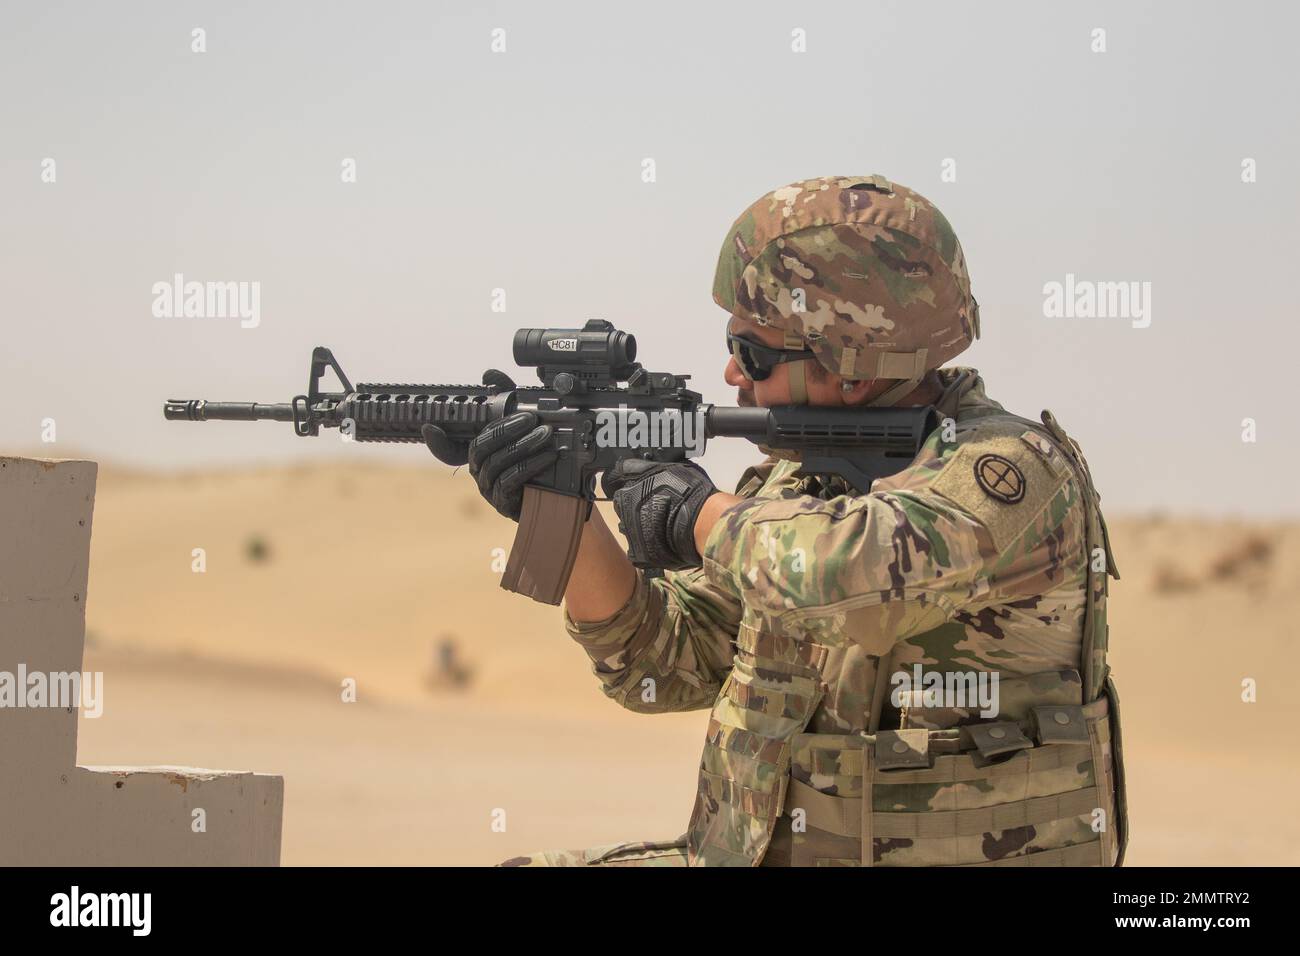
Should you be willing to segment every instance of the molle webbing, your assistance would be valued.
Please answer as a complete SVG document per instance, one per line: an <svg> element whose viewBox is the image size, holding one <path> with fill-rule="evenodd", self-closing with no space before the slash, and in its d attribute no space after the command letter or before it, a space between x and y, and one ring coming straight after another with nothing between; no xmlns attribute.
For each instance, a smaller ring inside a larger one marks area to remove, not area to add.
<svg viewBox="0 0 1300 956"><path fill-rule="evenodd" d="M1110 725L1108 700L1104 696L1082 708L1088 729L1087 742L1040 744L993 763L974 752L953 753L953 731L927 732L928 766L904 770L881 770L879 750L893 735L801 735L796 741L792 778L785 797L785 813L802 824L794 829L791 863L803 865L1108 866L1115 862L1115 839L1110 832L1093 833L1090 823L1100 808L1109 822L1114 811L1110 795ZM918 801L936 804L920 810L906 808Z"/></svg>
<svg viewBox="0 0 1300 956"><path fill-rule="evenodd" d="M1028 799L993 807L925 813L873 813L873 835L878 839L901 838L918 839L954 836L972 836L1047 822L1088 813L1099 805L1099 793L1095 786L1064 793Z"/></svg>
<svg viewBox="0 0 1300 956"><path fill-rule="evenodd" d="M1095 866L1097 853L1094 844L1084 843L1036 853L965 865L969 867L1080 867Z"/></svg>
<svg viewBox="0 0 1300 956"><path fill-rule="evenodd" d="M1085 511L1085 538L1086 584L1080 672L1082 676L1085 702L1095 700L1101 693L1107 676L1104 601L1107 589L1106 574L1118 577L1098 503L1098 497L1086 464L1077 446L1062 429L1050 411L1043 410L1042 416L1043 425L1065 455L1076 474ZM1100 571L1095 568L1093 554L1100 545L1106 558L1106 567Z"/></svg>

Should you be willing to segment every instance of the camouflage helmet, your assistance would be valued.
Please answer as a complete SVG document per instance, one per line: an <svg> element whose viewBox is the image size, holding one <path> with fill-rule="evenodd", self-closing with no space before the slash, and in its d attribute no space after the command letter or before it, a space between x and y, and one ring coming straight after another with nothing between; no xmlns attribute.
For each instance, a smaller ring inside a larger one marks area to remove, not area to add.
<svg viewBox="0 0 1300 956"><path fill-rule="evenodd" d="M925 198L878 175L862 177L826 177L799 182L772 191L751 205L728 231L719 258L713 290L714 301L733 314L785 332L786 348L811 348L821 365L849 380L888 379L901 380L875 403L885 404L907 393L924 374L964 351L979 334L978 306L972 296L963 251L946 217Z"/></svg>

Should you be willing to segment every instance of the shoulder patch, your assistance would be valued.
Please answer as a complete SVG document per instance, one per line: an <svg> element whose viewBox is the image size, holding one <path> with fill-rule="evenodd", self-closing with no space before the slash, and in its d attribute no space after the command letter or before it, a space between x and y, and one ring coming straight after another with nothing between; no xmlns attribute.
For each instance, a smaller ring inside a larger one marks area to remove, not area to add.
<svg viewBox="0 0 1300 956"><path fill-rule="evenodd" d="M1019 434L995 434L982 435L959 447L935 478L930 487L968 512L987 529L998 552L1002 552L1019 538L1069 480L1069 469L1055 469L1039 448L1029 443Z"/></svg>
<svg viewBox="0 0 1300 956"><path fill-rule="evenodd" d="M1026 478L1015 463L1000 455L990 453L979 456L974 465L974 472L976 483L987 495L1008 504L1017 503L1024 498L1026 490Z"/></svg>

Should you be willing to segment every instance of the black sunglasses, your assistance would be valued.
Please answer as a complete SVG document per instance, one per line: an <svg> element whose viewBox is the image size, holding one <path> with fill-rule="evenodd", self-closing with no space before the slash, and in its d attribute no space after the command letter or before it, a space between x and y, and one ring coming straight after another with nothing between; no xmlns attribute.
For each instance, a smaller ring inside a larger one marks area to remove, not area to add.
<svg viewBox="0 0 1300 956"><path fill-rule="evenodd" d="M727 330L726 337L728 350L736 360L741 371L750 381L759 381L766 380L775 366L784 363L809 360L815 357L815 352L810 349L793 350L776 348L759 343L735 334Z"/></svg>

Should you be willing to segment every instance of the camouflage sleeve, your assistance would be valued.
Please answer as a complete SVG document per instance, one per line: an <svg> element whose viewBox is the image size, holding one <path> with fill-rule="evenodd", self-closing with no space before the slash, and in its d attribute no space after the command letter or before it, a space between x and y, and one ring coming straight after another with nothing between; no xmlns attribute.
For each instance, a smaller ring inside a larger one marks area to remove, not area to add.
<svg viewBox="0 0 1300 956"><path fill-rule="evenodd" d="M710 533L703 557L709 579L767 620L774 629L833 646L852 639L872 654L885 654L895 642L941 625L982 589L982 572L994 556L988 535L971 513L922 487L911 491L877 492L863 496L841 496L828 500L806 495L746 500L726 511Z"/></svg>
<svg viewBox="0 0 1300 956"><path fill-rule="evenodd" d="M568 634L587 651L605 694L629 710L645 713L683 711L711 707L733 662L733 645L741 615L739 599L712 586L700 568L648 579L638 570L635 591L625 606L608 619L597 622L575 622L565 609L564 620Z"/></svg>

